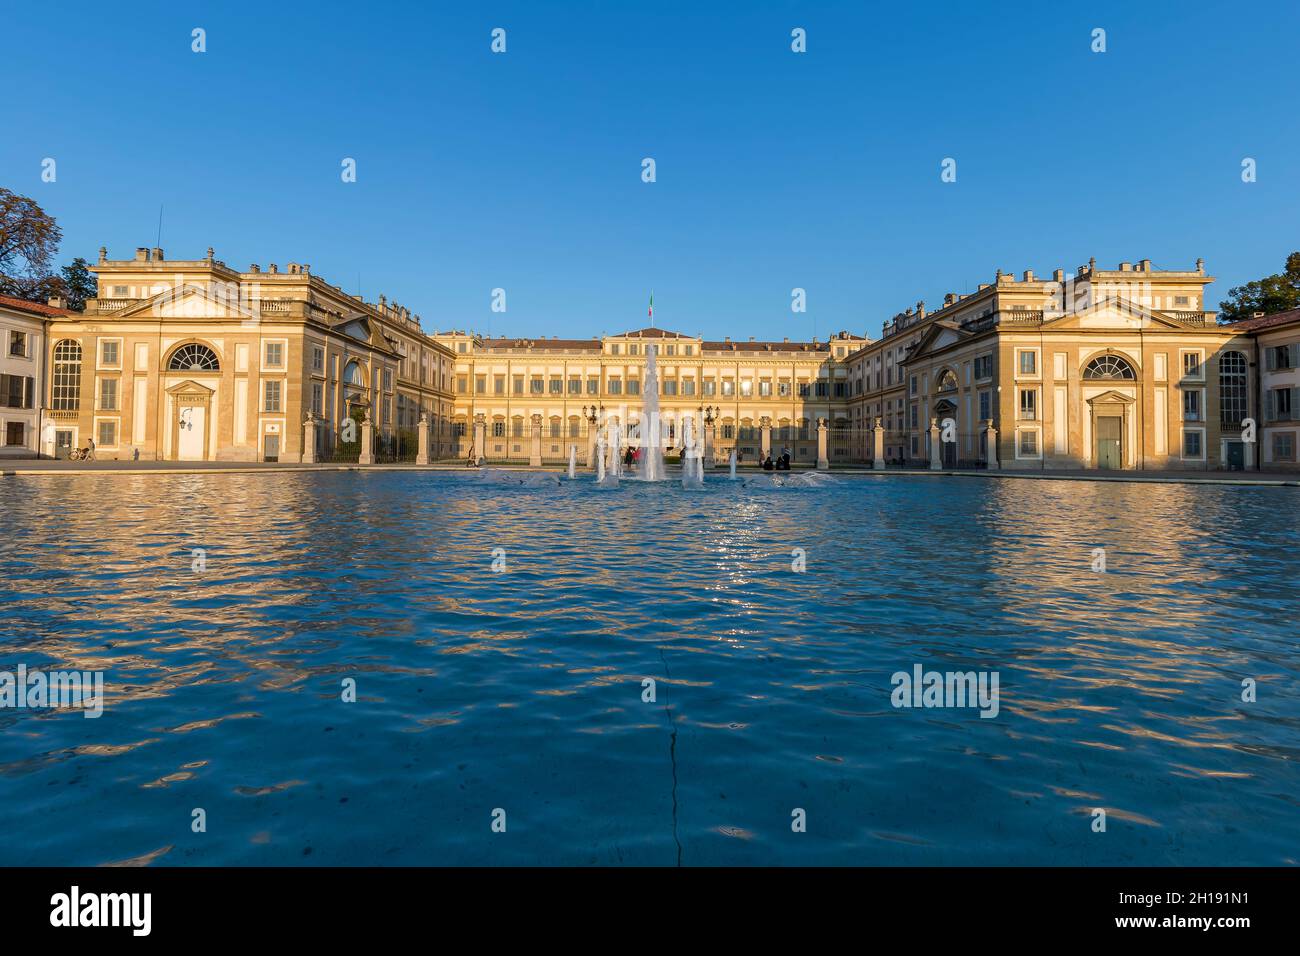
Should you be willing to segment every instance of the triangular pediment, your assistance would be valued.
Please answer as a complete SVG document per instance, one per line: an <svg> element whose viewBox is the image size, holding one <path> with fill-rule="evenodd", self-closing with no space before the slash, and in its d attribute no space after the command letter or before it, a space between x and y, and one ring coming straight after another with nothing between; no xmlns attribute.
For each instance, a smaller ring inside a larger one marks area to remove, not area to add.
<svg viewBox="0 0 1300 956"><path fill-rule="evenodd" d="M346 320L334 326L334 330L368 345L372 343L373 334L370 323L365 317L359 317Z"/></svg>
<svg viewBox="0 0 1300 956"><path fill-rule="evenodd" d="M1087 403L1091 405L1108 404L1123 404L1128 405L1135 404L1136 399L1113 389L1087 399Z"/></svg>
<svg viewBox="0 0 1300 956"><path fill-rule="evenodd" d="M907 361L914 361L921 356L941 351L958 344L970 338L972 334L952 320L939 320L934 322L926 329L921 338L907 353Z"/></svg>
<svg viewBox="0 0 1300 956"><path fill-rule="evenodd" d="M1048 319L1042 325L1042 331L1187 331L1188 326L1160 312L1122 298L1108 297L1086 308Z"/></svg>
<svg viewBox="0 0 1300 956"><path fill-rule="evenodd" d="M174 396L187 395L196 395L205 397L213 394L214 390L192 380L186 380L166 389L167 393Z"/></svg>
<svg viewBox="0 0 1300 956"><path fill-rule="evenodd" d="M163 318L231 318L242 320L255 318L255 314L239 301L230 297L212 295L203 286L185 285L178 289L168 289L114 314L116 318L147 316Z"/></svg>

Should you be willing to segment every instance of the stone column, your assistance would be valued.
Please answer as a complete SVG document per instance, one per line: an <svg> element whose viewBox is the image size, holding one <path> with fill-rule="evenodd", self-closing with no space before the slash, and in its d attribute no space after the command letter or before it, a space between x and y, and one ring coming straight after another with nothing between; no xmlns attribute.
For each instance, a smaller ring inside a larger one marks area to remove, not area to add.
<svg viewBox="0 0 1300 956"><path fill-rule="evenodd" d="M930 446L930 470L942 470L942 448L940 440L940 428L937 418L932 418L929 430Z"/></svg>
<svg viewBox="0 0 1300 956"><path fill-rule="evenodd" d="M991 470L999 470L1000 466L998 459L998 434L991 419L984 421L986 447L986 469Z"/></svg>
<svg viewBox="0 0 1300 956"><path fill-rule="evenodd" d="M358 460L358 464L369 465L374 463L373 445L374 441L374 428L372 419L368 417L361 423L360 438L360 448Z"/></svg>
<svg viewBox="0 0 1300 956"><path fill-rule="evenodd" d="M485 459L486 445L486 421L484 413L477 413L474 418L473 443L471 450L475 465L482 465Z"/></svg>
<svg viewBox="0 0 1300 956"><path fill-rule="evenodd" d="M316 463L315 449L316 441L316 420L311 412L307 412L303 425L303 446L300 458L300 463Z"/></svg>
<svg viewBox="0 0 1300 956"><path fill-rule="evenodd" d="M828 428L826 418L819 418L817 421L817 457L816 468L819 470L828 470L829 464L827 455L828 447Z"/></svg>
<svg viewBox="0 0 1300 956"><path fill-rule="evenodd" d="M417 426L418 438L418 446L416 464L421 465L430 465L430 423L426 415L422 414Z"/></svg>
<svg viewBox="0 0 1300 956"><path fill-rule="evenodd" d="M711 421L705 423L703 427L703 458L704 468L711 469L715 468L714 453L714 432L715 426Z"/></svg>
<svg viewBox="0 0 1300 956"><path fill-rule="evenodd" d="M531 417L531 447L529 464L534 467L538 467L542 465L541 449L542 427L542 416L534 413Z"/></svg>
<svg viewBox="0 0 1300 956"><path fill-rule="evenodd" d="M884 447L884 431L881 418L877 417L873 419L872 433L873 437L873 457L872 466L874 470L885 470Z"/></svg>
<svg viewBox="0 0 1300 956"><path fill-rule="evenodd" d="M761 449L760 462L771 456L771 421L770 417L764 416L760 420L760 427Z"/></svg>

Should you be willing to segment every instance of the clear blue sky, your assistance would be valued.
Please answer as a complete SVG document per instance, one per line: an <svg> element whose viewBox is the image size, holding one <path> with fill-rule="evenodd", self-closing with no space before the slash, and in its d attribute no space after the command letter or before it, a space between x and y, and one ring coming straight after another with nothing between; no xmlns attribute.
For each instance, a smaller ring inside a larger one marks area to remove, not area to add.
<svg viewBox="0 0 1300 956"><path fill-rule="evenodd" d="M1190 268L1198 255L1219 280L1209 291L1216 306L1231 285L1281 270L1285 254L1300 247L1299 3L957 3L594 2L485 4L103 2L49 5L2 0L6 80L0 184L37 199L64 228L63 260L108 246L114 258L155 243L159 205L165 205L162 244L171 258L200 258L209 245L232 266L309 261L315 273L373 301L381 291L423 315L426 329L464 327L500 334L586 336L641 326L652 288L658 325L690 333L806 337L843 328L879 335L881 321L922 298L930 303L1006 272L1150 258L1160 267ZM507 30L507 54L489 52L492 28ZM791 53L792 28L807 29L808 53ZM492 288L506 288L508 312L489 311ZM792 314L789 293L806 288L808 313ZM57 183L40 182L42 158L57 159ZM1242 158L1257 159L1258 182L1241 183ZM944 157L957 159L957 183L939 181ZM358 182L340 181L342 158L356 158ZM191 53L192 28L207 30L207 53ZM658 182L641 183L642 158L656 159ZM1090 52L1093 28L1107 30L1107 53Z"/></svg>

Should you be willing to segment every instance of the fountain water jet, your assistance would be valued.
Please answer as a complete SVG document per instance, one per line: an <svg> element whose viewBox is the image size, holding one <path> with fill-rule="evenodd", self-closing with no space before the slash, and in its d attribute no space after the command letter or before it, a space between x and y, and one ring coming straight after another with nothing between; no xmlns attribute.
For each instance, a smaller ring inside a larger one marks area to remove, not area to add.
<svg viewBox="0 0 1300 956"><path fill-rule="evenodd" d="M733 447L730 454L730 461L729 465L730 471L730 477L733 481L736 479L737 459L735 448Z"/></svg>
<svg viewBox="0 0 1300 956"><path fill-rule="evenodd" d="M568 477L570 480L574 480L576 467L576 444L571 444L568 466Z"/></svg>
<svg viewBox="0 0 1300 956"><path fill-rule="evenodd" d="M643 463L641 478L648 481L658 481L664 478L663 451L660 438L660 418L656 355L658 346L647 346L645 376L643 392L643 409L641 425L641 440Z"/></svg>

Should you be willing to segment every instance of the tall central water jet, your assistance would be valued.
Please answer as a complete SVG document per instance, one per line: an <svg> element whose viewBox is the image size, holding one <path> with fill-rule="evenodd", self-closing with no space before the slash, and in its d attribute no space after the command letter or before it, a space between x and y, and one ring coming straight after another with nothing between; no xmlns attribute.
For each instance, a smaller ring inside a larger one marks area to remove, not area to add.
<svg viewBox="0 0 1300 956"><path fill-rule="evenodd" d="M656 357L657 346L647 346L646 355L647 356L643 394L643 409L641 426L642 438L642 451L644 465L641 476L644 480L655 481L664 479L664 466L663 451L660 439L660 420Z"/></svg>

